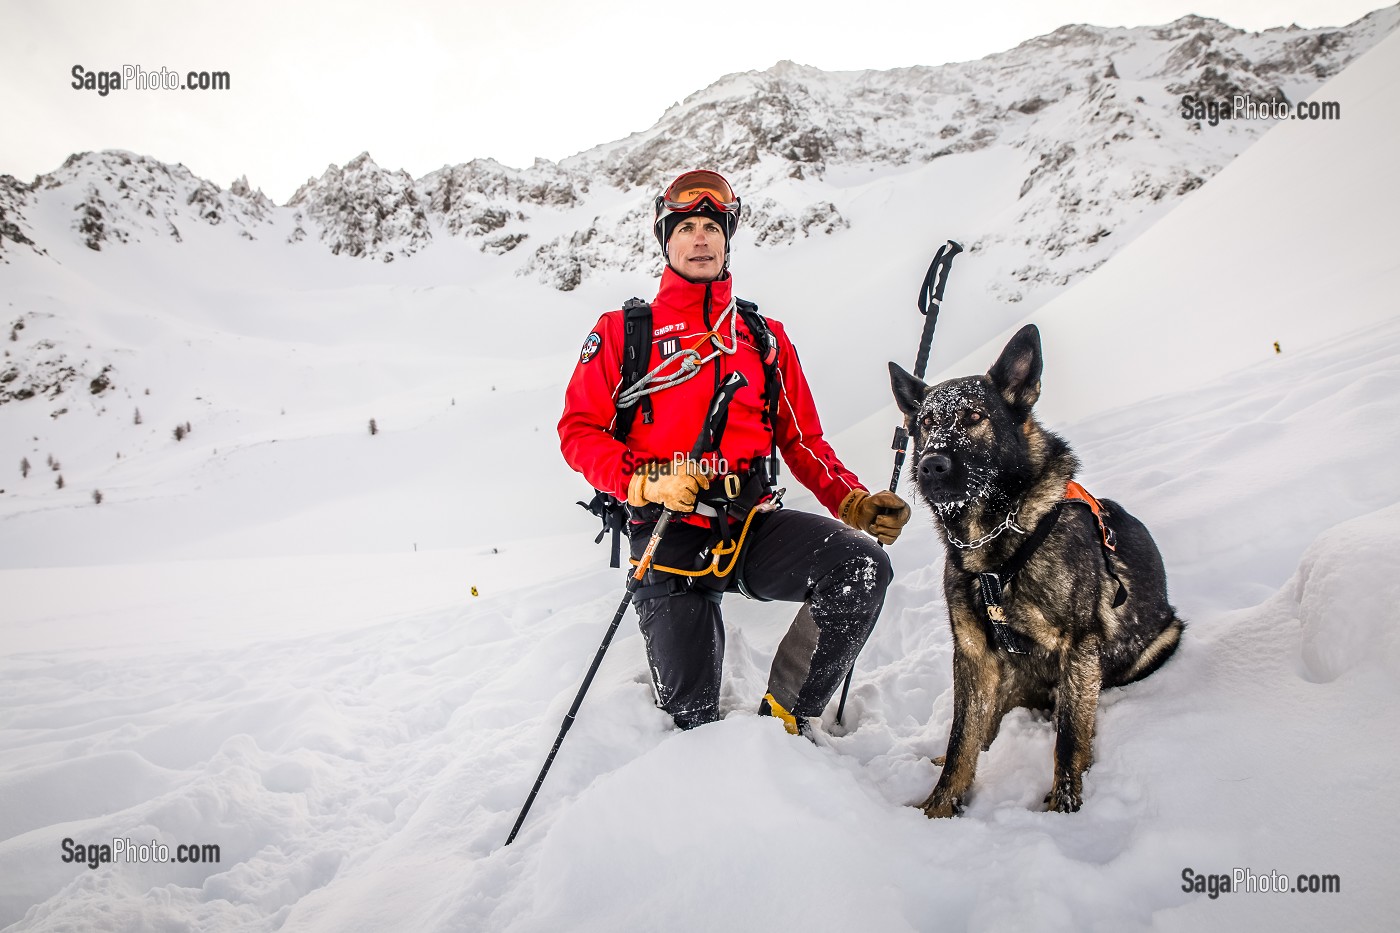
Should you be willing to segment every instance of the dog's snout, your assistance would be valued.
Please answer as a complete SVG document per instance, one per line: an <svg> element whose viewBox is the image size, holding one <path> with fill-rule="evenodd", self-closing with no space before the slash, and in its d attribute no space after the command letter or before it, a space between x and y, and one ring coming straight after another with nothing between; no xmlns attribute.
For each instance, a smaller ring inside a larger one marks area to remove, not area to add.
<svg viewBox="0 0 1400 933"><path fill-rule="evenodd" d="M948 455L941 453L934 453L924 456L919 463L918 470L921 477L926 478L943 478L952 470L953 464L951 459Z"/></svg>

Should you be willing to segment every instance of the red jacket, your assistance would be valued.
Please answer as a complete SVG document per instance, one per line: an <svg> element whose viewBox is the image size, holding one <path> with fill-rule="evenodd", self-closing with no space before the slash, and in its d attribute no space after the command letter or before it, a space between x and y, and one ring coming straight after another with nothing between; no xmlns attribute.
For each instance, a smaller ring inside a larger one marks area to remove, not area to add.
<svg viewBox="0 0 1400 933"><path fill-rule="evenodd" d="M719 452L733 472L771 453L773 433L763 420L765 378L759 352L741 317L738 321L739 350L732 355L721 354L688 381L651 394L654 422L647 425L639 412L624 444L610 434L616 413L615 396L620 387L624 334L623 311L605 312L588 336L566 391L564 411L558 426L564 459L594 486L625 501L631 475L648 462L687 455L700 431L716 385L713 368L720 366L720 379L737 369L749 380L731 405ZM777 341L780 390L776 420L777 446L794 477L815 494L833 515L850 490L864 487L842 463L826 440L799 359L780 322L766 319ZM652 355L646 371L654 369L673 349L695 347L706 357L715 347L705 336L732 296L732 276L712 283L691 283L667 267L663 271L660 288L652 306ZM726 319L719 336L727 342L730 330Z"/></svg>

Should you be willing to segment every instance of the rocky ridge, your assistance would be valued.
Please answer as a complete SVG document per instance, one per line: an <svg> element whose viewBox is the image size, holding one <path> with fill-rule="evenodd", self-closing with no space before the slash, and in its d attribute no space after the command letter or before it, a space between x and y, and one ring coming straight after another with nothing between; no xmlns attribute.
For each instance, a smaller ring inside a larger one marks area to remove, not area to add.
<svg viewBox="0 0 1400 933"><path fill-rule="evenodd" d="M1241 93L1256 100L1300 101L1400 24L1400 8L1391 6L1340 29L1279 28L1253 34L1205 17L1187 16L1164 26L1128 29L1070 25L979 61L884 71L828 73L786 61L766 71L728 76L673 107L649 130L564 160L563 167L626 189L655 190L679 164L723 165L738 189L763 192L785 180L822 179L832 168L859 165L915 167L951 155L1005 146L1024 153L1026 172L1012 221L977 238L974 251L1013 243L1034 257L999 288L1002 301L1017 302L1039 287L1061 287L1103 263L1119 245L1209 178L1271 127L1272 121L1237 121L1223 130L1181 116L1184 96L1219 102ZM758 219L755 240L760 247L785 244L810 228L794 221L813 205L795 204L767 210ZM552 270L572 268L574 242L564 239L541 246L527 271L548 280ZM592 244L615 240L630 246L629 214L593 230ZM614 257L624 263L646 261L629 247Z"/></svg>
<svg viewBox="0 0 1400 933"><path fill-rule="evenodd" d="M1180 101L1186 94L1217 101L1239 92L1260 100L1298 101L1400 23L1400 7L1390 7L1340 29L1279 28L1252 34L1197 15L1162 26L1128 29L1070 25L979 61L888 70L831 73L785 61L765 71L729 75L673 106L650 129L562 160L515 170L485 158L442 168L418 179L378 166L366 152L309 180L280 208L242 178L225 190L179 166L120 151L81 153L29 184L0 176L0 262L15 249L43 250L27 220L39 201L59 196L72 206L71 232L94 251L163 236L179 241L192 224L229 228L248 240L272 236L319 245L338 255L389 262L415 255L441 238L460 238L515 264L516 273L567 291L601 270L653 269L660 262L647 223L652 195L680 165L717 165L745 192L748 241L761 250L846 229L850 222L820 189L831 170L857 167L908 170L947 156L1007 147L1022 155L1024 175L1014 213L1006 224L981 232L972 250L1014 246L1029 257L999 289L1000 300L1018 302L1042 287L1060 287L1091 270L1176 201L1208 179L1272 125L1269 121L1236 121L1225 130L1182 117Z"/></svg>

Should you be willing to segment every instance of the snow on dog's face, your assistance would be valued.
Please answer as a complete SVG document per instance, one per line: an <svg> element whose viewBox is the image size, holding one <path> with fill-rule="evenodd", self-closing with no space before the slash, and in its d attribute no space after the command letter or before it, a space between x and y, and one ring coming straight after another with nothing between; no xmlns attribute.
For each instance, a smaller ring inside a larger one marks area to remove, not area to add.
<svg viewBox="0 0 1400 933"><path fill-rule="evenodd" d="M1027 325L1012 339L987 375L953 379L931 387L890 362L892 387L900 409L907 417L912 444L911 470L921 496L945 521L954 517L972 503L1006 497L1006 490L1018 488L1030 471L1029 448L1025 429L1040 388L1041 358L1039 337L1034 325Z"/></svg>

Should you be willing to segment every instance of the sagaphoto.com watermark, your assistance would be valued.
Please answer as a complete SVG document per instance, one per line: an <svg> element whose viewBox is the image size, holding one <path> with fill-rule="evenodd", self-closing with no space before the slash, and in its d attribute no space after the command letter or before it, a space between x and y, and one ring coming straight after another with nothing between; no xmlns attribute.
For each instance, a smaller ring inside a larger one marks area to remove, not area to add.
<svg viewBox="0 0 1400 933"><path fill-rule="evenodd" d="M1225 100L1210 100L1189 94L1182 97L1180 104L1180 114L1186 120L1206 123L1214 127L1224 120L1300 120L1327 121L1341 120L1341 104L1336 101L1302 101L1297 103L1278 99L1256 99L1246 94L1237 94Z"/></svg>
<svg viewBox="0 0 1400 933"><path fill-rule="evenodd" d="M1202 873L1188 866L1181 871L1181 891L1204 894L1213 901L1222 894L1341 894L1342 880L1339 874L1300 873L1295 876L1275 870L1267 872L1237 867L1227 873Z"/></svg>
<svg viewBox="0 0 1400 933"><path fill-rule="evenodd" d="M115 863L138 864L168 863L173 864L218 864L221 860L221 847L216 844L182 844L171 847L153 839L148 843L119 837L106 841L90 843L77 842L69 836L61 841L61 861L68 864L78 864L94 870L102 865Z"/></svg>
<svg viewBox="0 0 1400 933"><path fill-rule="evenodd" d="M104 97L114 91L231 91L231 76L229 71L191 70L184 72L162 66L158 69L145 70L139 65L123 65L120 69L90 70L80 63L71 67L71 87L76 90L94 92Z"/></svg>

